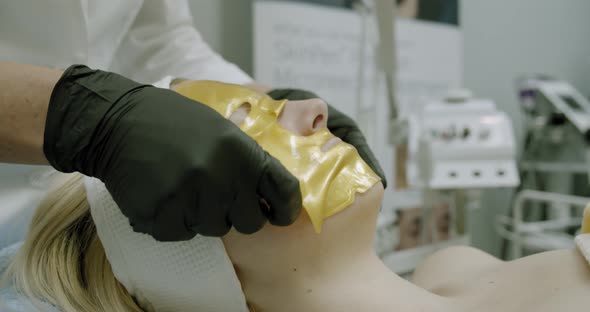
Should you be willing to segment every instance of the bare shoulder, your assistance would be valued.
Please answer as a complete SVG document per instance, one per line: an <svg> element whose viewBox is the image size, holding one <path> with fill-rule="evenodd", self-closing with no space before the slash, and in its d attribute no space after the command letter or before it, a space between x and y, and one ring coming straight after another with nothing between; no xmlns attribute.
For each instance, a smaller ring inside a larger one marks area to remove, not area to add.
<svg viewBox="0 0 590 312"><path fill-rule="evenodd" d="M545 252L522 258L509 262L503 270L509 274L518 274L520 275L528 273L532 276L541 276L555 281L580 282L590 287L590 267L587 260L583 256L578 249L565 249Z"/></svg>
<svg viewBox="0 0 590 312"><path fill-rule="evenodd" d="M412 279L415 284L426 289L440 294L449 292L464 281L472 279L476 276L481 274L504 263L504 262L478 249L467 246L453 246L436 252L427 258L418 266L413 275Z"/></svg>
<svg viewBox="0 0 590 312"><path fill-rule="evenodd" d="M464 292L474 289L470 293L475 298L486 300L493 297L495 302L502 302L508 306L528 307L526 311L586 311L590 303L590 266L577 249L568 249L540 253L505 263L492 270L486 272L472 282ZM508 311L505 309L499 311Z"/></svg>
<svg viewBox="0 0 590 312"><path fill-rule="evenodd" d="M508 262L504 262L475 248L465 247L454 247L437 252L424 261L415 272L414 281L417 285L439 295L450 297L461 297L469 306L491 307L490 311L522 311L522 307L527 307L525 311L585 311L590 304L590 266L577 249L559 250L540 253Z"/></svg>

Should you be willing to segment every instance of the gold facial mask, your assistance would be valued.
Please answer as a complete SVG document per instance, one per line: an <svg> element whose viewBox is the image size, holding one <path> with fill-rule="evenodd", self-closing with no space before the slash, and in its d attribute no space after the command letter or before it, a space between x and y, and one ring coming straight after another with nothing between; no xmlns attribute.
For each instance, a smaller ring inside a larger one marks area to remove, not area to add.
<svg viewBox="0 0 590 312"><path fill-rule="evenodd" d="M583 212L582 231L583 234L590 234L590 204L588 204L585 208L584 212Z"/></svg>
<svg viewBox="0 0 590 312"><path fill-rule="evenodd" d="M246 103L250 104L250 112L240 126L240 129L254 139L263 149L276 158L300 181L303 203L303 208L307 211L316 232L320 232L323 221L347 207L354 201L355 193L363 193L381 180L362 159L354 147L341 141L324 152L321 147L336 136L324 128L308 136L297 136L281 127L278 119L287 101L276 101L269 97L241 86L210 81L185 81L172 88L180 94L209 106L228 119L239 107Z"/></svg>

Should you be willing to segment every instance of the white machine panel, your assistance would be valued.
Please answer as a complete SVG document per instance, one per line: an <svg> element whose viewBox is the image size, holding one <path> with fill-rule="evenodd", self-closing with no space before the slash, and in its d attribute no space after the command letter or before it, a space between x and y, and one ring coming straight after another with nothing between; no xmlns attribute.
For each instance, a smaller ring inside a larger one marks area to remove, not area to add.
<svg viewBox="0 0 590 312"><path fill-rule="evenodd" d="M434 101L427 104L418 116L413 119L415 123L414 128L419 132L417 153L419 178L424 187L435 189L506 187L516 186L519 182L519 178L516 163L516 152L514 134L511 122L506 114L497 110L493 102L488 100L471 99L452 103L442 101Z"/></svg>
<svg viewBox="0 0 590 312"><path fill-rule="evenodd" d="M574 88L569 84L563 81L553 80L555 81L537 81L537 89L556 107L554 108L566 115L568 119L583 135L590 130L590 102Z"/></svg>

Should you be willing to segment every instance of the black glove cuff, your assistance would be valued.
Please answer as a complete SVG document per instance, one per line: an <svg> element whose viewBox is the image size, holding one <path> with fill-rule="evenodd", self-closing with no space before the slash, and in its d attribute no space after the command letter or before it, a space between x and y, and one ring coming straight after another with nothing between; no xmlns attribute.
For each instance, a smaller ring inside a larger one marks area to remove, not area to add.
<svg viewBox="0 0 590 312"><path fill-rule="evenodd" d="M63 74L53 89L48 108L45 127L43 151L50 164L56 169L63 172L71 172L78 171L90 176L95 176L93 166L87 165L89 157L94 157L93 152L97 150L92 148L92 141L100 141L94 137L97 128L119 98L134 89L143 86L116 74L97 70L93 70L83 65L71 65Z"/></svg>

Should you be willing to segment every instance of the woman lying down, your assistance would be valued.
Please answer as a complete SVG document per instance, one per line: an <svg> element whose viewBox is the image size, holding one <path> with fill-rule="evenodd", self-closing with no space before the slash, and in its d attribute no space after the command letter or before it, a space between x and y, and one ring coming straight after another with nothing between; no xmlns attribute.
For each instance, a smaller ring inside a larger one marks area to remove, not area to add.
<svg viewBox="0 0 590 312"><path fill-rule="evenodd" d="M287 227L266 226L259 232L250 236L232 232L220 239L198 236L186 242L157 242L147 235L134 233L100 181L75 174L65 175L36 211L28 237L14 256L5 274L6 282L19 292L19 296L41 308L58 311L383 311L586 311L590 306L590 268L583 254L585 245L590 245L590 234L578 236L579 249L546 252L506 263L473 248L455 247L440 251L421 264L416 271L412 283L396 275L381 262L372 249L377 217L383 194L382 184L351 146L337 140L326 128L326 105L319 100L295 101L277 101L239 86L202 81L181 83L175 87L176 91L208 105L237 124L300 179L305 208L294 225Z"/></svg>

